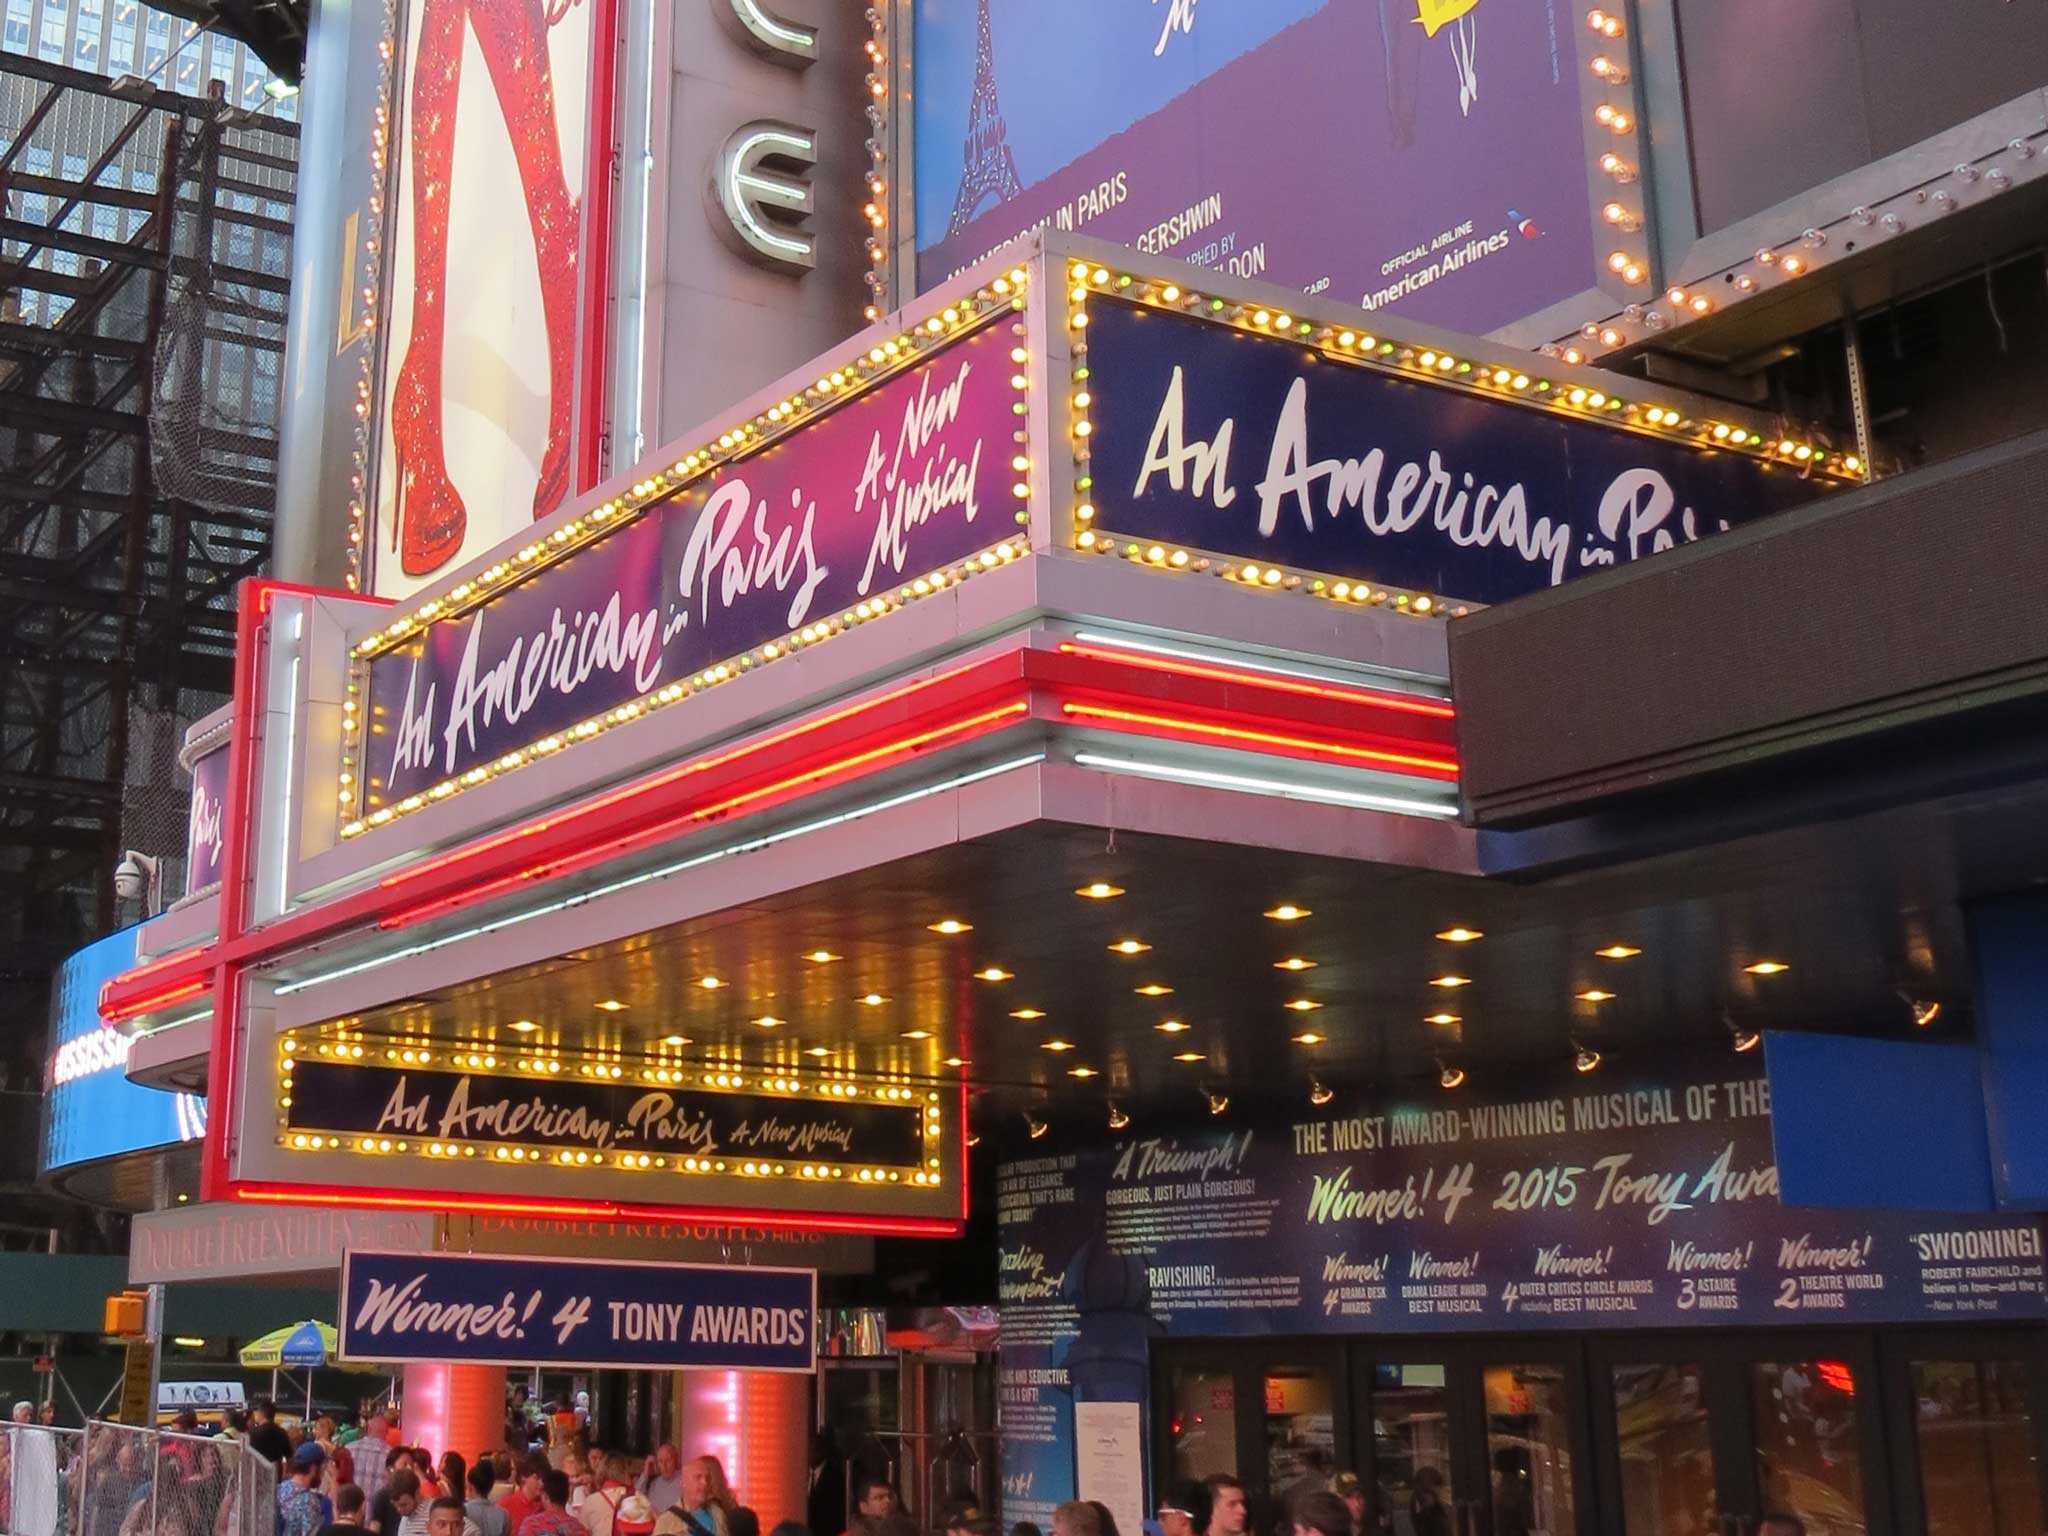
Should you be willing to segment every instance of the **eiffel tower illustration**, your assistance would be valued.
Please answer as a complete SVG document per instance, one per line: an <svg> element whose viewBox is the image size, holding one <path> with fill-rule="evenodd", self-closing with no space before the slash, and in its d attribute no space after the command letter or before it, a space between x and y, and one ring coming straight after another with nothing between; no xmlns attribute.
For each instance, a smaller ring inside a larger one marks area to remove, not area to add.
<svg viewBox="0 0 2048 1536"><path fill-rule="evenodd" d="M999 204L1021 194L1022 188L999 104L993 61L989 0L979 0L975 76L971 95L969 121L964 143L963 172L947 231L949 238L960 233L986 199Z"/></svg>

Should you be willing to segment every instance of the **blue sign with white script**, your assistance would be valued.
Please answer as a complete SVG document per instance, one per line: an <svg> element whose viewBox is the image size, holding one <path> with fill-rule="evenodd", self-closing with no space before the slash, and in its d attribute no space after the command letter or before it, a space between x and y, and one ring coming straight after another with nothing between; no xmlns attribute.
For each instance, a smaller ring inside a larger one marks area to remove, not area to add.
<svg viewBox="0 0 2048 1536"><path fill-rule="evenodd" d="M1603 420L1564 415L1515 397L1492 397L1323 356L1305 345L1104 297L1089 302L1090 471L1096 535L1177 545L1478 603L1497 603L1725 530L1824 495L1835 482L1728 450L1696 447Z"/></svg>
<svg viewBox="0 0 2048 1536"><path fill-rule="evenodd" d="M349 1253L344 1257L338 1354L344 1361L426 1361L632 1369L721 1368L811 1371L815 1356L816 1271L807 1269L541 1259L445 1254Z"/></svg>

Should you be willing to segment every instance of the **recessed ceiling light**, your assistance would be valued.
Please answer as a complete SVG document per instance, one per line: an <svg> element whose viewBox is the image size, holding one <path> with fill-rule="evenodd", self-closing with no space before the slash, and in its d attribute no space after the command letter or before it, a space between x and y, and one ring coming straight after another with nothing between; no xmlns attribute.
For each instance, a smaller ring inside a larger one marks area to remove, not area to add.
<svg viewBox="0 0 2048 1536"><path fill-rule="evenodd" d="M1167 1019L1154 1026L1156 1030L1170 1035L1185 1032L1192 1027L1183 1021L1175 1019Z"/></svg>
<svg viewBox="0 0 2048 1536"><path fill-rule="evenodd" d="M1085 1079L1092 1078L1099 1075L1096 1069L1083 1065L1068 1070L1068 1075L1076 1078Z"/></svg>
<svg viewBox="0 0 2048 1536"><path fill-rule="evenodd" d="M1173 1060L1180 1063L1197 1063L1207 1059L1204 1053L1188 1051L1175 1054Z"/></svg>
<svg viewBox="0 0 2048 1536"><path fill-rule="evenodd" d="M1311 910L1290 902L1281 904L1264 912L1264 916L1275 921L1290 922L1302 919L1311 915Z"/></svg>
<svg viewBox="0 0 2048 1536"><path fill-rule="evenodd" d="M1461 1016L1452 1013L1439 1011L1425 1017L1425 1022L1435 1025L1446 1026L1461 1022Z"/></svg>
<svg viewBox="0 0 2048 1536"><path fill-rule="evenodd" d="M1142 985L1133 989L1136 995L1148 997L1158 997L1172 994L1174 990L1171 986L1154 982Z"/></svg>
<svg viewBox="0 0 2048 1536"><path fill-rule="evenodd" d="M1318 962L1303 957L1293 956L1274 963L1274 968L1292 972L1298 972L1317 967Z"/></svg>
<svg viewBox="0 0 2048 1536"><path fill-rule="evenodd" d="M1149 951L1153 946L1135 938L1126 938L1108 945L1111 951L1127 956L1133 956Z"/></svg>
<svg viewBox="0 0 2048 1536"><path fill-rule="evenodd" d="M956 918L947 918L928 925L929 931L949 936L971 931L972 925Z"/></svg>
<svg viewBox="0 0 2048 1536"><path fill-rule="evenodd" d="M771 1014L765 1014L755 1018L753 1022L757 1027L773 1029L780 1026L786 1021Z"/></svg>
<svg viewBox="0 0 2048 1536"><path fill-rule="evenodd" d="M1761 960L1744 967L1747 973L1760 976L1770 976L1782 973L1790 969L1788 963L1772 960Z"/></svg>
<svg viewBox="0 0 2048 1536"><path fill-rule="evenodd" d="M1617 942L1595 951L1597 956L1614 960L1620 960L1635 957L1641 953L1640 948Z"/></svg>
<svg viewBox="0 0 2048 1536"><path fill-rule="evenodd" d="M528 1034L538 1031L540 1026L532 1020L526 1019L520 1019L510 1023L508 1027L511 1031L524 1034Z"/></svg>
<svg viewBox="0 0 2048 1536"><path fill-rule="evenodd" d="M1470 978L1454 974L1447 974L1432 979L1430 984L1439 988L1452 989L1462 987L1470 984Z"/></svg>
<svg viewBox="0 0 2048 1536"><path fill-rule="evenodd" d="M595 1004L600 1011L612 1012L624 1011L627 1005L616 999L607 999Z"/></svg>
<svg viewBox="0 0 2048 1536"><path fill-rule="evenodd" d="M1040 1019L1046 1016L1044 1011L1036 1008L1027 1007L1014 1010L1010 1013L1010 1017L1027 1021Z"/></svg>
<svg viewBox="0 0 2048 1536"><path fill-rule="evenodd" d="M690 1043L689 1038L679 1034L671 1034L664 1037L662 1043L672 1047L681 1047Z"/></svg>
<svg viewBox="0 0 2048 1536"><path fill-rule="evenodd" d="M977 978L990 983L1005 981L1013 978L1014 974L999 967L992 965L974 973Z"/></svg>
<svg viewBox="0 0 2048 1536"><path fill-rule="evenodd" d="M943 1064L950 1068L959 1068L967 1065L966 1059L955 1056L950 1056L945 1058Z"/></svg>
<svg viewBox="0 0 2048 1536"><path fill-rule="evenodd" d="M1126 893L1123 888L1105 881L1095 881L1076 889L1075 894L1084 898L1095 900L1104 900L1116 898Z"/></svg>
<svg viewBox="0 0 2048 1536"><path fill-rule="evenodd" d="M931 1038L931 1032L923 1029L913 1029L902 1032L902 1037L909 1040L919 1041Z"/></svg>
<svg viewBox="0 0 2048 1536"><path fill-rule="evenodd" d="M823 948L819 948L807 953L802 957L812 964L825 964L835 962L841 959L840 955Z"/></svg>
<svg viewBox="0 0 2048 1536"><path fill-rule="evenodd" d="M806 1049L805 1054L815 1058L824 1058L832 1054L828 1048L821 1046L814 1046Z"/></svg>
<svg viewBox="0 0 2048 1536"><path fill-rule="evenodd" d="M1435 936L1442 941L1461 944L1475 941L1484 936L1482 931L1461 925L1457 925L1438 932Z"/></svg>
<svg viewBox="0 0 2048 1536"><path fill-rule="evenodd" d="M1320 1002L1304 998L1298 998L1287 1001L1284 1006L1290 1011L1303 1012L1315 1011L1323 1006Z"/></svg>
<svg viewBox="0 0 2048 1536"><path fill-rule="evenodd" d="M1056 1038L1042 1042L1042 1048L1050 1052L1060 1053L1074 1049L1073 1043Z"/></svg>
<svg viewBox="0 0 2048 1536"><path fill-rule="evenodd" d="M1294 1043L1313 1046L1324 1042L1327 1037L1312 1031L1306 1031L1292 1037Z"/></svg>
<svg viewBox="0 0 2048 1536"><path fill-rule="evenodd" d="M890 1000L886 997L876 992L871 992L858 999L862 1004L869 1007L879 1007Z"/></svg>
<svg viewBox="0 0 2048 1536"><path fill-rule="evenodd" d="M726 985L723 979L715 975L705 975L699 979L697 985L706 990L717 990Z"/></svg>
<svg viewBox="0 0 2048 1536"><path fill-rule="evenodd" d="M1598 1003L1613 999L1617 994L1598 988L1589 988L1576 994L1579 999L1591 1003Z"/></svg>

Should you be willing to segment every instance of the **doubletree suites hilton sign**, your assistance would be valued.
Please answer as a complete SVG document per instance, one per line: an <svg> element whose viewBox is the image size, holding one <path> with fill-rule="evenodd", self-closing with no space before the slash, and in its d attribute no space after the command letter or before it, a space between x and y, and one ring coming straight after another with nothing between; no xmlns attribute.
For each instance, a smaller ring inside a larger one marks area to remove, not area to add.
<svg viewBox="0 0 2048 1536"><path fill-rule="evenodd" d="M348 1151L449 1160L563 1164L649 1170L937 1186L944 1118L934 1093L904 1086L768 1076L765 1082L727 1071L661 1073L675 1081L651 1083L623 1068L594 1066L575 1077L504 1075L417 1067L286 1058L278 1143L293 1152Z"/></svg>

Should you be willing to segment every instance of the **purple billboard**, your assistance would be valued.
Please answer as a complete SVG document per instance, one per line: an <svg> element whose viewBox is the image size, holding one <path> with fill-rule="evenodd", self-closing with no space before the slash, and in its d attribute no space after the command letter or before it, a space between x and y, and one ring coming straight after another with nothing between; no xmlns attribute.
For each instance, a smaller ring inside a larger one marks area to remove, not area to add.
<svg viewBox="0 0 2048 1536"><path fill-rule="evenodd" d="M721 466L620 529L459 618L438 623L370 664L367 809L405 798L824 619L987 548L1012 531L1014 414L1007 326L989 324L758 453Z"/></svg>
<svg viewBox="0 0 2048 1536"><path fill-rule="evenodd" d="M189 896L219 885L222 871L224 810L230 757L229 746L225 743L193 762L189 812L185 894Z"/></svg>
<svg viewBox="0 0 2048 1536"><path fill-rule="evenodd" d="M927 289L1017 235L1041 227L1082 232L1199 265L1475 333L1499 328L1591 287L1596 275L1574 12L1560 0L1167 0L1148 5L1082 0L917 0L914 48L917 284Z"/></svg>

